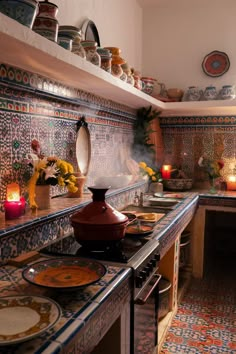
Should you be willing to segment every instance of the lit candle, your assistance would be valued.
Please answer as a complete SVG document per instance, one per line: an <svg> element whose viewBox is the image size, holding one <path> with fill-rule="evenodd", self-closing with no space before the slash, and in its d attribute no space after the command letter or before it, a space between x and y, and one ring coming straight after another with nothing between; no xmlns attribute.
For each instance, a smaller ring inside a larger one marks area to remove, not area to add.
<svg viewBox="0 0 236 354"><path fill-rule="evenodd" d="M228 177L227 186L227 190L236 190L236 176L230 176Z"/></svg>
<svg viewBox="0 0 236 354"><path fill-rule="evenodd" d="M162 168L162 178L165 179L170 179L171 173L171 165L163 165Z"/></svg>
<svg viewBox="0 0 236 354"><path fill-rule="evenodd" d="M6 201L4 202L5 214L5 219L14 219L19 217L23 215L25 211L25 199L22 197L20 197L20 192L19 185L16 183L12 183L7 186Z"/></svg>

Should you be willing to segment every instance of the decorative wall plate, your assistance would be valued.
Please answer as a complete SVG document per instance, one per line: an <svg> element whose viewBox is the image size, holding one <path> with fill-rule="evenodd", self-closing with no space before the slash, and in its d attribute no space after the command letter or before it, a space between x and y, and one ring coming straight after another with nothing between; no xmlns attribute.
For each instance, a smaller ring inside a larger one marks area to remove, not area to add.
<svg viewBox="0 0 236 354"><path fill-rule="evenodd" d="M226 53L218 51L213 51L204 57L202 64L202 68L206 75L213 77L217 77L221 76L228 71L228 70L230 66L230 62L228 57Z"/></svg>
<svg viewBox="0 0 236 354"><path fill-rule="evenodd" d="M11 345L32 339L54 326L61 316L61 310L59 306L55 301L43 296L35 296L20 295L16 296L8 296L0 298L0 346L5 345Z"/></svg>
<svg viewBox="0 0 236 354"><path fill-rule="evenodd" d="M99 262L87 259L79 258L74 258L62 257L60 258L53 258L34 263L25 269L22 273L23 278L32 284L48 288L52 288L64 290L72 290L83 287L87 286L96 282L103 277L106 273L106 267Z"/></svg>

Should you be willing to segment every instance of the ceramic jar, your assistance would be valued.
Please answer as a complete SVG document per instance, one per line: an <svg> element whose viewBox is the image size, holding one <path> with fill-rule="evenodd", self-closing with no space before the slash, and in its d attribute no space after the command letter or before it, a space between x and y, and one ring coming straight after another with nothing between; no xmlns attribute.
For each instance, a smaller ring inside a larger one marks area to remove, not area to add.
<svg viewBox="0 0 236 354"><path fill-rule="evenodd" d="M142 85L142 91L148 94L148 95L152 95L154 86L154 83L156 80L150 77L142 77L141 80L143 84Z"/></svg>
<svg viewBox="0 0 236 354"><path fill-rule="evenodd" d="M0 12L11 18L24 25L30 28L32 28L34 21L38 11L38 1L34 0L20 0L22 1L16 0L0 0Z"/></svg>
<svg viewBox="0 0 236 354"><path fill-rule="evenodd" d="M58 44L64 48L70 51L72 50L72 43L75 38L81 33L79 29L77 27L68 25L62 25L64 26L59 26L58 35Z"/></svg>
<svg viewBox="0 0 236 354"><path fill-rule="evenodd" d="M186 92L186 95L184 96L184 100L189 101L199 101L203 93L204 92L197 87L195 86L190 86Z"/></svg>
<svg viewBox="0 0 236 354"><path fill-rule="evenodd" d="M219 98L223 100L228 99L234 99L235 97L235 90L234 86L230 85L224 85L220 91L220 96Z"/></svg>
<svg viewBox="0 0 236 354"><path fill-rule="evenodd" d="M129 63L125 63L121 65L122 68L124 73L127 75L127 79L126 82L131 85L134 86L134 79L131 72L130 66L127 64Z"/></svg>
<svg viewBox="0 0 236 354"><path fill-rule="evenodd" d="M138 90L142 90L143 86L143 84L141 78L141 74L140 72L133 69L132 72L133 70L134 86L134 87L138 89Z"/></svg>
<svg viewBox="0 0 236 354"><path fill-rule="evenodd" d="M120 48L116 47L105 47L105 49L108 49L112 54L111 71L112 75L118 78L121 78L123 73L123 69L122 69L121 65L125 63L125 61L124 59L120 57L121 52ZM124 75L123 78L124 80Z"/></svg>
<svg viewBox="0 0 236 354"><path fill-rule="evenodd" d="M81 43L86 53L86 60L99 67L101 67L101 58L99 54L97 52L97 43L96 41L88 40L82 40Z"/></svg>
<svg viewBox="0 0 236 354"><path fill-rule="evenodd" d="M204 92L203 95L203 99L206 100L215 100L217 97L217 91L215 86L210 86L206 87Z"/></svg>
<svg viewBox="0 0 236 354"><path fill-rule="evenodd" d="M58 7L54 4L47 1L43 1L39 2L39 11L36 17L33 25L33 29L35 32L52 41L57 42L59 25L57 20L56 17L58 11Z"/></svg>
<svg viewBox="0 0 236 354"><path fill-rule="evenodd" d="M86 59L86 53L81 43L81 34L80 34L76 37L75 38L72 43L72 49L71 51L75 54L85 59Z"/></svg>
<svg viewBox="0 0 236 354"><path fill-rule="evenodd" d="M104 48L98 47L97 49L97 53L100 55L101 59L101 68L105 71L111 73L111 69L112 55L110 51L109 50Z"/></svg>

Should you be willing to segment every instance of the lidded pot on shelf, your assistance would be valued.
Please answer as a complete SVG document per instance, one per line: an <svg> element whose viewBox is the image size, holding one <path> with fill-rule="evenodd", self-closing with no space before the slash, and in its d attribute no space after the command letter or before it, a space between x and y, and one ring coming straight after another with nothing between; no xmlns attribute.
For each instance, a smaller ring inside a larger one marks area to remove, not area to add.
<svg viewBox="0 0 236 354"><path fill-rule="evenodd" d="M59 26L58 22L56 18L58 12L58 8L57 5L46 0L44 1L39 1L39 11L35 19L32 29L37 33L50 40L54 42L57 42L58 34L58 30Z"/></svg>

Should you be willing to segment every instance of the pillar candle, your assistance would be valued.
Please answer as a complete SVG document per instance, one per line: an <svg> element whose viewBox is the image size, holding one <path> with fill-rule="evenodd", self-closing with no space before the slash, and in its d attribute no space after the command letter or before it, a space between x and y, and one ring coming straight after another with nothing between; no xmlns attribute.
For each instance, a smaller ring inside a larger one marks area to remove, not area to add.
<svg viewBox="0 0 236 354"><path fill-rule="evenodd" d="M162 168L162 178L165 179L170 179L171 173L171 165L163 165Z"/></svg>
<svg viewBox="0 0 236 354"><path fill-rule="evenodd" d="M231 190L235 191L236 189L236 176L230 176L228 177L227 186L227 190Z"/></svg>
<svg viewBox="0 0 236 354"><path fill-rule="evenodd" d="M4 202L5 214L5 219L13 219L17 218L21 216L25 213L25 207L26 205L24 197L20 197L20 189L18 184L16 183L12 183L8 185L7 184L6 201Z"/></svg>

